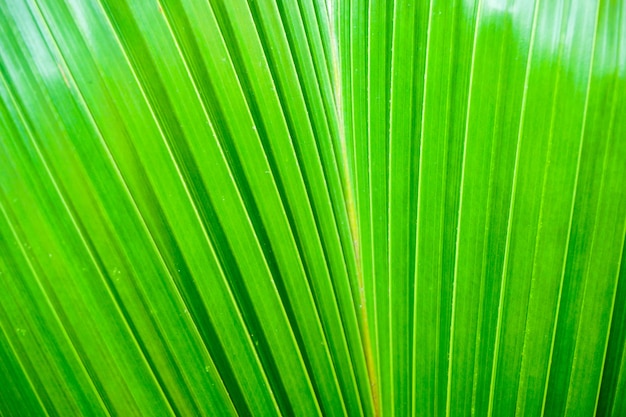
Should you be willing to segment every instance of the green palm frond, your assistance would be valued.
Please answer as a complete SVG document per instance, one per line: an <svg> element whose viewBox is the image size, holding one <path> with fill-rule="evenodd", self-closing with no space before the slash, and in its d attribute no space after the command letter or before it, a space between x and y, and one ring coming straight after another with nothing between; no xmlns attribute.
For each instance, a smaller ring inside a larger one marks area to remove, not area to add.
<svg viewBox="0 0 626 417"><path fill-rule="evenodd" d="M347 1L341 0L0 0L0 373L0 416L224 416L228 415L507 416L618 416L626 413L625 389L626 319L626 4L620 1L588 0Z"/></svg>

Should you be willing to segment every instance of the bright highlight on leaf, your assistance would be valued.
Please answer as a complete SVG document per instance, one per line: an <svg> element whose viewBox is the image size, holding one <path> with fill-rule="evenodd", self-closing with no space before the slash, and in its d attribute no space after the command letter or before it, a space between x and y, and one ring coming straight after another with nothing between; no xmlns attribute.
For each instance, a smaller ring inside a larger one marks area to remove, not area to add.
<svg viewBox="0 0 626 417"><path fill-rule="evenodd" d="M0 416L224 416L231 415L470 416L618 416L626 414L626 184L626 5L620 1L586 0L349 1L345 0L0 0L0 373Z"/></svg>

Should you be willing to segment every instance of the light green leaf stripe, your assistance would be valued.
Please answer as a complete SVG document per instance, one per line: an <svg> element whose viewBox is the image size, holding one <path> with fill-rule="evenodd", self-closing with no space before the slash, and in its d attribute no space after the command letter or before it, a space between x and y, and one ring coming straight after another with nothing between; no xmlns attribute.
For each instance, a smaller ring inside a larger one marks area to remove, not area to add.
<svg viewBox="0 0 626 417"><path fill-rule="evenodd" d="M0 416L520 416L619 416L626 413L626 3L607 0L265 0L0 0L0 335Z"/></svg>

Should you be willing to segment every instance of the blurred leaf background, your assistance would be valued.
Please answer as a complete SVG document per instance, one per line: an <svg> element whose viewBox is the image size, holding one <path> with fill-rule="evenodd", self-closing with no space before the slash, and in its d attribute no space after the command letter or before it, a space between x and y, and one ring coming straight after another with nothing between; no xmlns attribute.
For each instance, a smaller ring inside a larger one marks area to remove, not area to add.
<svg viewBox="0 0 626 417"><path fill-rule="evenodd" d="M505 416L625 416L626 265L626 4L620 0L149 0L0 0L0 412L0 416L224 416L228 415Z"/></svg>

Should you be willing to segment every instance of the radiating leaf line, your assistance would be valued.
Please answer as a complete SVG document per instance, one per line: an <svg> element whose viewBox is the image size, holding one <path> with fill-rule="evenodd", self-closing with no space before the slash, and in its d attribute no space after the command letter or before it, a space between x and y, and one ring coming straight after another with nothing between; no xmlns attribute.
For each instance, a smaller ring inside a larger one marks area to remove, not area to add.
<svg viewBox="0 0 626 417"><path fill-rule="evenodd" d="M561 302L563 295L564 285L566 278L568 255L570 250L570 243L572 239L572 231L577 198L579 194L579 186L581 174L581 165L584 148L585 138L585 128L587 121L588 106L593 76L593 65L594 65L596 38L598 30L598 24L600 15L599 11L600 3L598 3L596 14L594 30L594 41L591 47L591 52L587 74L587 84L585 90L585 101L582 119L582 124L578 148L578 154L573 194L568 226L567 239L565 249L566 255L563 260L561 278L557 300L557 304L555 314L557 318L554 322L551 338L551 343L546 377L546 381L550 381L553 367L553 360L559 322L558 318L561 316ZM542 405L542 415L546 412L546 408L548 400L549 387L550 383L545 383L544 394Z"/></svg>
<svg viewBox="0 0 626 417"><path fill-rule="evenodd" d="M488 281L489 247L490 241L489 236L494 226L492 220L494 216L493 209L493 201L497 192L495 189L496 161L498 157L498 149L497 127L501 122L501 115L499 109L504 105L501 101L506 97L504 91L507 74L502 59L498 62L496 94L497 95L493 125L493 130L490 134L489 157L489 167L487 176L488 188L486 197L487 205L485 216L485 229L482 236L483 242L481 246L482 255L480 273L479 306L476 332L479 336L489 332L488 299ZM479 388L480 388L484 371L484 367L481 361L485 344L489 343L489 338L484 342L482 337L477 337L474 347L475 351L473 361L472 390L471 409L473 414L478 415L482 412L481 407ZM503 56L507 43L503 37L500 47L500 56ZM490 389L487 394L490 398L494 394ZM488 379L492 375L487 375Z"/></svg>
<svg viewBox="0 0 626 417"><path fill-rule="evenodd" d="M621 283L621 273L624 267L624 255L626 252L626 238L622 244L620 261L616 268L617 272L615 282L615 288L613 292L614 295L611 301L611 312L608 329L610 329L606 336L604 352L600 377L601 384L598 384L596 398L593 412L595 416L600 414L598 409L601 403L601 397L604 379L604 375L607 369L607 358L609 358L610 340L612 334L613 324L616 314L616 305L620 294L619 287ZM619 368L618 372L621 374L624 364L623 358L619 363ZM622 235L626 236L626 221L625 219ZM614 410L610 415L617 415Z"/></svg>
<svg viewBox="0 0 626 417"><path fill-rule="evenodd" d="M451 364L450 359L447 355L448 350L445 345L445 339L441 332L447 319L443 312L452 309L448 305L444 293L447 297L446 286L447 275L445 271L446 234L445 223L445 216L446 210L445 205L440 216L441 228L441 257L437 260L437 264L441 269L437 286L437 305L436 344L437 357L435 363L435 372L433 408L435 414L445 409L445 405L447 401L447 381L443 381L442 375L447 375ZM457 45L456 39L450 36L448 57L447 62L448 72L445 82L446 89L444 110L445 116L445 126L450 126L453 95L453 81L454 55ZM443 135L445 142L444 156L445 166L442 181L442 199L446 205L446 185L450 184L449 189L455 192L451 183L455 177L449 174L449 165L454 155L452 146L448 144L452 137L451 129L447 129ZM451 34L458 32L457 17L460 12L453 6L452 17ZM432 19L428 26L429 35L434 28ZM419 257L415 260L419 268ZM453 250L455 250L456 242L454 242ZM428 18L433 19L430 13ZM442 352L446 354L444 359Z"/></svg>
<svg viewBox="0 0 626 417"><path fill-rule="evenodd" d="M368 188L358 186L356 190L365 188L367 195L365 201L360 197L358 203L360 242L360 285L359 304L362 309L362 322L361 326L364 342L369 345L366 351L368 366L368 376L373 405L373 415L378 416L382 415L381 404L381 386L380 382L383 377L381 370L379 327L377 309L379 302L376 290L376 284L374 280L375 246L374 230L376 222L374 216L374 163L373 158L376 138L380 143L386 141L386 126L379 130L384 134L379 136L374 129L381 114L386 121L386 112L380 113L373 103L378 104L382 101L387 105L387 97L374 99L371 97L377 97L372 81L376 60L380 60L387 66L386 56L382 58L378 53L378 49L373 45L375 32L373 28L377 22L373 21L381 2L372 1L367 4L365 23L366 38L366 64L365 69L366 77L367 105L366 114L367 134L366 159L367 163L365 168ZM378 178L382 177L381 183L386 183L385 170L380 173ZM379 35L386 39L387 31L385 26ZM388 16L382 15L379 21L386 22ZM382 239L380 243L385 244L386 239ZM394 2L389 2L393 7Z"/></svg>
<svg viewBox="0 0 626 417"><path fill-rule="evenodd" d="M536 38L538 17L541 4L541 0L534 0L534 7L527 60L524 79L524 90L522 98L520 119L517 135L517 141L515 153L510 203L507 214L508 219L507 222L506 242L501 281L501 285L498 306L498 312L496 328L496 342L494 350L494 357L492 363L488 414L491 415L494 411L494 395L493 395L496 379L496 373L500 340L501 340L502 310L506 291L507 275L507 265L509 264L510 248L510 241L513 213L515 202L520 152L527 108L528 92L528 85L530 77Z"/></svg>
<svg viewBox="0 0 626 417"><path fill-rule="evenodd" d="M367 370L367 383L362 383L362 387L368 389L373 415L379 412L379 402L377 394L377 379L370 327L368 313L369 304L366 300L366 293L365 268L363 263L368 258L362 246L366 240L361 229L363 203L360 199L359 190L366 189L361 184L359 173L354 158L357 144L354 123L354 119L360 115L355 108L355 100L351 92L355 90L354 65L354 45L350 40L355 36L352 32L352 28L344 26L345 19L341 16L348 18L356 12L346 4L337 3L335 8L337 26L333 26L332 33L335 41L333 50L336 55L335 79L337 95L336 103L338 103L337 112L341 127L338 142L343 161L341 167L347 185L344 189L345 198L348 209L348 216L356 267L355 292L354 298L358 305L358 320ZM343 69L343 78L339 78L338 70Z"/></svg>
<svg viewBox="0 0 626 417"><path fill-rule="evenodd" d="M626 221L623 233L625 238L622 244L622 254L619 267L617 288L614 302L613 311L609 335L607 342L607 353L603 367L604 371L601 380L602 382L596 409L594 411L595 414L601 416L611 416L620 414L619 407L620 403L619 390L621 385L619 379L626 368L624 354L626 352L624 340L624 329L625 325L624 316L624 290L625 286L624 281L626 266ZM606 369L609 363L617 363L617 366L610 369ZM622 399L622 410L625 404Z"/></svg>
<svg viewBox="0 0 626 417"><path fill-rule="evenodd" d="M420 105L421 109L419 136L419 156L417 180L418 186L415 223L416 227L415 232L415 268L412 279L412 288L414 304L412 313L413 319L413 328L411 340L412 346L411 377L410 392L418 392L417 369L418 363L417 359L419 342L418 337L418 325L419 321L417 300L420 287L419 274L419 254L421 246L419 237L421 230L420 225L421 221L420 214L423 202L423 193L420 186L424 183L424 151L425 147L424 142L426 122L426 116L427 98L429 90L429 59L431 59L432 48L431 41L432 43L431 33L433 21L434 0L429 0L428 11L428 18L426 30L425 62L423 78L423 91ZM418 399L418 395L412 395L410 408L412 415L418 415L422 410L418 411L417 403ZM439 306L439 299L436 304Z"/></svg>
<svg viewBox="0 0 626 417"><path fill-rule="evenodd" d="M41 397L43 396L42 389L38 390L33 380L36 376L28 372L24 365L25 360L20 358L17 351L10 341L4 326L0 326L0 368L5 376L11 379L12 383L13 392L8 395L4 393L0 397L0 404L2 404L0 415L5 415L5 412L19 413L24 414L28 412L49 416L49 414L46 410L44 402ZM29 393L25 395L19 388L19 380L9 367L18 367L28 386ZM20 412L4 411L12 409L7 405L12 403L13 408L23 409ZM29 400L28 394L34 398L36 404ZM0 265L4 264L0 258ZM6 317L4 311L1 316ZM0 312L3 308L0 304Z"/></svg>
<svg viewBox="0 0 626 417"><path fill-rule="evenodd" d="M575 342L574 349L573 364L577 363L577 355L580 344L582 328L582 315L588 307L587 291L591 285L590 260L587 260L583 273L586 277L582 293L582 302L580 306L581 314L577 319ZM607 139L604 145L599 185L600 194L605 190L606 184L607 166L610 154L609 150L611 141L612 126L615 115L616 97L614 93L610 111L609 125L607 129ZM591 233L590 251L591 253L598 243L597 238L597 227L599 222L600 208L600 198L596 203L595 213ZM594 32L594 42L592 43L591 66L589 70L589 80L587 96L589 97L589 91L593 74L594 61L596 49L596 43L595 38L598 32L598 24L600 16L600 11L596 10L596 24ZM571 405L571 373L568 377L565 400L566 400L565 411L574 410L582 404L578 403ZM583 133L585 130L585 125L587 120L588 97L586 101L585 114L583 118ZM594 406L594 412L597 407L597 397L599 394L600 384L597 385ZM606 343L608 343L608 336L603 347L604 355L606 352ZM611 305L615 304L612 296ZM615 290L617 283L617 278L615 281ZM619 266L616 273L619 274ZM626 217L624 223L626 225Z"/></svg>
<svg viewBox="0 0 626 417"><path fill-rule="evenodd" d="M556 65L557 69L555 85L551 99L552 104L550 114L546 162L542 173L541 190L541 194L538 212L537 223L534 227L536 231L533 245L532 262L528 302L529 306L535 290L536 281L541 279L538 270L538 257L537 252L539 251L541 238L544 233L543 224L547 201L546 197L548 185L549 170L551 163L557 115L557 95L561 93L559 90L559 80L563 71L562 68L563 44L561 43L557 56ZM523 326L524 330L524 335L522 346L519 376L517 380L515 407L516 413L522 412L519 404L520 397L524 395L522 389L525 381L520 380L523 376L524 367L526 359L533 360L533 358L527 354L528 342L532 335L529 325L529 308L527 307L524 315L525 317ZM494 357L492 374L494 382L498 366L497 360ZM496 357L500 352L496 350ZM534 7L539 8L539 3ZM502 337L499 333L498 340ZM529 54L534 53L530 49ZM506 272L506 265L504 269ZM502 291L504 294L504 287Z"/></svg>
<svg viewBox="0 0 626 417"><path fill-rule="evenodd" d="M477 39L483 4L482 0L478 0L475 10L474 32L473 43L471 51L469 82L467 96L468 98L466 111L461 170L461 178L459 192L459 200L458 217L455 249L454 272L451 312L451 318L448 357L449 362L446 395L446 416L451 415L452 377L452 373L454 353L454 346L456 314L457 294L457 277L459 269L459 251L461 228L463 215L462 214L465 176L465 165L467 153L467 148L471 103L472 84L474 73L475 58Z"/></svg>
<svg viewBox="0 0 626 417"><path fill-rule="evenodd" d="M339 31L338 47L341 52L340 63L344 73L341 88L345 104L342 110L344 129L344 138L347 155L345 163L351 185L350 193L347 197L347 203L351 205L350 220L354 245L356 253L357 271L354 299L358 305L359 328L362 335L367 372L366 382L361 383L371 402L372 412L375 416L380 405L377 394L377 381L375 360L372 343L368 297L367 266L368 258L366 245L368 232L361 227L366 220L364 209L368 203L362 199L369 187L367 175L363 176L364 165L356 163L361 157L364 162L368 160L366 146L367 142L366 123L365 125L367 111L365 99L367 88L364 77L359 77L358 74L367 74L366 61L363 51L367 48L366 29L363 25L353 26L345 25L345 20L340 22ZM363 21L363 10L367 3L343 4L339 3L339 15L358 22Z"/></svg>

